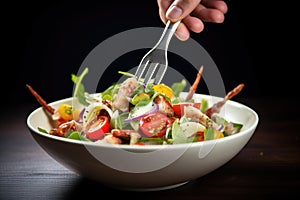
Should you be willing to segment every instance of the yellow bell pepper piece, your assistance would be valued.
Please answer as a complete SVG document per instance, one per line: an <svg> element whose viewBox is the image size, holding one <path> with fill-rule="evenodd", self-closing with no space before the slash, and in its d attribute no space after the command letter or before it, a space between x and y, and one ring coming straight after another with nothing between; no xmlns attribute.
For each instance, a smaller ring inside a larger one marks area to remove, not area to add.
<svg viewBox="0 0 300 200"><path fill-rule="evenodd" d="M164 84L156 84L158 85L154 85L153 88L155 91L160 93L164 95L170 99L172 99L172 98L174 94L173 95L173 90L168 86Z"/></svg>

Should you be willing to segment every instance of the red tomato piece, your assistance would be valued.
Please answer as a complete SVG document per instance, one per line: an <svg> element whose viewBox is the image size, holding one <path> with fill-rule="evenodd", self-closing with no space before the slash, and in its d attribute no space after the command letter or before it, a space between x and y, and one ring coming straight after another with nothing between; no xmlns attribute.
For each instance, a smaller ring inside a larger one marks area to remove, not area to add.
<svg viewBox="0 0 300 200"><path fill-rule="evenodd" d="M75 131L76 129L75 125L73 124L75 123L71 123L62 119L61 117L58 121L59 122L56 126L55 131L50 132L52 133L50 134L55 135L62 137L65 137L67 133L71 130Z"/></svg>
<svg viewBox="0 0 300 200"><path fill-rule="evenodd" d="M145 146L145 144L143 143L137 142L139 143L134 144L140 146Z"/></svg>
<svg viewBox="0 0 300 200"><path fill-rule="evenodd" d="M172 106L175 114L179 117L181 117L182 116L184 111L184 107L189 106L193 106L200 109L201 105L201 103L199 102L195 102L197 103L181 103L173 104Z"/></svg>
<svg viewBox="0 0 300 200"><path fill-rule="evenodd" d="M171 122L170 118L163 114L158 112L154 112L156 113L151 113L146 115L141 118L140 123L140 128L143 133L147 136L150 137L160 137L164 136L168 127L170 126Z"/></svg>
<svg viewBox="0 0 300 200"><path fill-rule="evenodd" d="M110 128L110 123L108 117L104 116L99 116L93 120L87 125L85 133L87 138L94 141L97 140L103 139L105 133L109 132Z"/></svg>
<svg viewBox="0 0 300 200"><path fill-rule="evenodd" d="M204 141L204 132L197 132L196 136L195 134L195 139L200 142L200 141Z"/></svg>

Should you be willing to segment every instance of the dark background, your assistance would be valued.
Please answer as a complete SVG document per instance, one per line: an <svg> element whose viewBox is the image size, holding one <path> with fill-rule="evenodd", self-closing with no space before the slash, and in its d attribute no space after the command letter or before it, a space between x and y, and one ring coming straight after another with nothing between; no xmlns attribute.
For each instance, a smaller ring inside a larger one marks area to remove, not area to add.
<svg viewBox="0 0 300 200"><path fill-rule="evenodd" d="M32 1L12 2L3 7L5 11L2 17L2 33L4 56L2 67L2 73L1 84L4 91L2 101L15 104L26 103L37 103L24 85L28 83L34 88L49 102L71 96L73 84L70 78L70 73L76 73L85 58L93 48L109 37L126 30L141 27L164 27L158 16L157 0L130 1L84 1L50 1ZM229 9L223 24L216 24L206 23L204 32L197 34L192 33L191 37L199 42L210 55L218 67L225 83L226 90L230 90L242 81L246 86L239 97L272 96L286 96L293 97L297 91L297 56L296 23L293 23L296 13L292 12L293 6L284 6L273 1L255 2L248 0L227 0ZM119 66L129 66L138 63L142 54L136 55L115 63L111 70L116 72ZM205 92L200 84L201 92Z"/></svg>

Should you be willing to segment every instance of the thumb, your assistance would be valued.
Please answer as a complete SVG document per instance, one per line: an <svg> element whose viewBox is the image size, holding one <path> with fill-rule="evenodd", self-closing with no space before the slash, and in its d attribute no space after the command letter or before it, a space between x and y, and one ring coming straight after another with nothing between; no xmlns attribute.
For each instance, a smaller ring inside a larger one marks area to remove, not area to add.
<svg viewBox="0 0 300 200"><path fill-rule="evenodd" d="M173 22L180 20L184 18L190 14L200 3L201 0L175 0L170 6L167 11L166 14L166 18Z"/></svg>

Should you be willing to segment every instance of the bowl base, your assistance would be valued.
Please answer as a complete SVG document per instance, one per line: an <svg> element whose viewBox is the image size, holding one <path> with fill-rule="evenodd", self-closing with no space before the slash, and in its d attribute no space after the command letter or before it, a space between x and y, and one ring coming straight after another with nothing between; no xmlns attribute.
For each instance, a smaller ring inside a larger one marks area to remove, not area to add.
<svg viewBox="0 0 300 200"><path fill-rule="evenodd" d="M158 191L171 189L179 187L188 183L190 181L185 181L187 182L184 182L172 185L164 186L160 187L146 188L136 188L118 187L115 189L130 191L144 192L153 191Z"/></svg>

